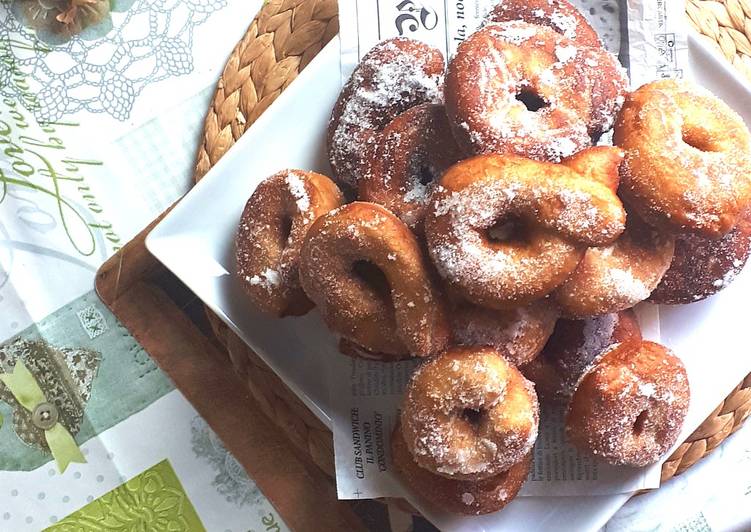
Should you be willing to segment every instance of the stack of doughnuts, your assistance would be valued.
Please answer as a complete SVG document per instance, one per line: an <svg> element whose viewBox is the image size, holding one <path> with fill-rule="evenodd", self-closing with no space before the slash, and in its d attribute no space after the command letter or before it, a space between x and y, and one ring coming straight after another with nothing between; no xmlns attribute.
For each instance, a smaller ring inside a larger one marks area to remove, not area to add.
<svg viewBox="0 0 751 532"><path fill-rule="evenodd" d="M617 59L605 50L584 17L565 0L501 0L480 29L466 39L446 66L439 50L403 37L379 43L364 57L338 98L328 129L327 144L333 179L309 171L285 170L260 183L244 210L236 242L238 279L255 307L272 316L300 316L316 306L346 355L385 362L417 357L423 360L408 384L400 419L392 434L392 463L406 484L427 500L452 512L472 515L498 511L517 495L530 469L542 403L566 406L566 436L573 445L612 464L636 467L657 462L676 441L689 404L689 383L682 361L663 346L643 340L633 307L644 301L682 305L705 298L727 286L747 262L751 241L751 136L740 118L717 98L684 81L658 81L629 93L627 78ZM603 133L614 128L613 145L596 145Z"/></svg>

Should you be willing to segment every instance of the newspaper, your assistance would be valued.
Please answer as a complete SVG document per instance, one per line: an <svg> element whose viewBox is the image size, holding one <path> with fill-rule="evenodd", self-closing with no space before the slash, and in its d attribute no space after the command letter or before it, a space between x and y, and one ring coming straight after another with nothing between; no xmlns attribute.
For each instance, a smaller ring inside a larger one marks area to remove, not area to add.
<svg viewBox="0 0 751 532"><path fill-rule="evenodd" d="M627 0L628 34L628 42L627 59L632 87L638 87L655 79L682 78L689 74L689 57L687 27L685 21L684 2L672 0Z"/></svg>
<svg viewBox="0 0 751 532"><path fill-rule="evenodd" d="M388 38L407 37L421 40L437 48L448 58L452 57L461 43L477 28L498 0L345 0L339 2L340 17L341 63L342 81L346 81L362 57L377 43ZM575 0L571 3L579 6L591 25L598 31L606 48L616 54L621 54L622 32L619 16L619 0L604 0L593 7L585 0ZM685 44L685 37L681 40L679 35L677 39Z"/></svg>
<svg viewBox="0 0 751 532"><path fill-rule="evenodd" d="M398 415L403 389L412 366L405 364L392 365L350 360L341 357L330 366L331 397L335 410L333 418L338 494L343 499L397 496L403 492L389 470L389 442L390 430ZM440 49L446 57L451 57L461 42L478 27L486 13L497 2L493 0L425 0L421 2L409 0L347 0L340 3L342 74L346 80L359 61L377 42L391 37L404 36L420 39ZM630 71L635 84L663 77L682 77L688 59L682 10L675 8L681 3L662 0L621 1L621 11L618 2L602 2L599 12L587 2L572 2L579 6L601 35L607 48L625 59L631 58ZM553 409L544 411L540 434L535 449L535 465L520 496L572 496L621 494L659 486L660 466L641 469L618 468L579 453L563 440L562 411ZM638 307L645 338L660 341L659 315L656 307L648 305ZM621 15L628 15L628 24L622 24Z"/></svg>
<svg viewBox="0 0 751 532"><path fill-rule="evenodd" d="M374 45L383 40L396 37L407 37L421 40L441 50L445 57L451 57L460 43L473 31L478 27L489 10L497 2L493 0L467 0L463 1L425 0L421 1L413 0L344 0L339 2L340 14L340 34L342 46L342 76L345 81L360 60Z"/></svg>

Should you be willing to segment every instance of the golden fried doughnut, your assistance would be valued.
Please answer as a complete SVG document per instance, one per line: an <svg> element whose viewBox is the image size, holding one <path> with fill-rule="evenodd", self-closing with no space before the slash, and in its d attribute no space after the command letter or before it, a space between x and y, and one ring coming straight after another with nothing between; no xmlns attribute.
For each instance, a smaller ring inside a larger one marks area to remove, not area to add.
<svg viewBox="0 0 751 532"><path fill-rule="evenodd" d="M622 156L618 148L590 148L577 155L570 163L556 164L535 161L515 156L489 155L477 156L454 165L441 178L425 220L425 231L429 251L440 275L468 301L484 306L502 308L524 305L548 295L575 270L588 247L611 244L624 230L625 212L616 194L604 182L611 182Z"/></svg>
<svg viewBox="0 0 751 532"><path fill-rule="evenodd" d="M731 283L744 267L751 251L751 216L746 213L732 231L719 240L712 240L693 235L681 235L676 240L675 256L670 267L660 283L650 297L651 301L662 304L685 304L702 300L724 289Z"/></svg>
<svg viewBox="0 0 751 532"><path fill-rule="evenodd" d="M395 38L378 43L364 57L343 89L334 107L328 129L327 142L328 155L337 181L356 188L365 163L372 155L378 134L384 127L401 113L414 106L424 103L440 103L442 99L442 90L445 61L440 51L419 41L403 38Z"/></svg>
<svg viewBox="0 0 751 532"><path fill-rule="evenodd" d="M390 359L410 356L428 356L442 351L448 341L449 329L442 297L433 283L416 238L404 224L384 207L370 203L356 202L344 206L320 218L310 229L302 247L300 265L300 280L305 293L318 305L326 323L336 333L372 353L380 353Z"/></svg>
<svg viewBox="0 0 751 532"><path fill-rule="evenodd" d="M689 405L690 391L686 371L682 362L666 348L656 343L643 341L618 343L603 354L582 378L571 400L566 420L566 434L571 443L604 459L611 464L639 467L655 463L676 441L682 427Z"/></svg>
<svg viewBox="0 0 751 532"><path fill-rule="evenodd" d="M242 214L236 241L236 270L243 287L257 308L272 316L301 315L309 311L313 305L302 290L298 275L298 268L301 246L307 231L317 218L342 204L343 197L336 185L328 178L317 173L298 170L284 170L267 178L259 184L248 201Z"/></svg>
<svg viewBox="0 0 751 532"><path fill-rule="evenodd" d="M500 0L486 18L487 22L505 22L519 20L532 24L549 27L580 45L598 48L602 46L598 35L578 9L566 0Z"/></svg>
<svg viewBox="0 0 751 532"><path fill-rule="evenodd" d="M422 498L438 508L452 513L468 515L480 515L499 511L516 497L528 475L532 464L532 453L528 453L522 460L506 471L480 481L474 481L451 479L436 475L418 465L410 453L402 433L401 427L398 423L392 434L391 445L393 463L396 474L400 476L408 487Z"/></svg>
<svg viewBox="0 0 751 532"><path fill-rule="evenodd" d="M507 310L490 309L466 303L458 304L451 310L452 344L468 346L486 346L495 348L505 356L508 361L517 366L527 363L536 357L545 345L553 331L558 317L558 310L548 300L540 300L523 307Z"/></svg>
<svg viewBox="0 0 751 532"><path fill-rule="evenodd" d="M435 474L454 479L473 480L487 479L507 470L520 461L530 452L537 436L539 413L537 398L531 383L497 351L491 348L461 347L452 349L426 362L415 371L407 387L401 417L401 422L406 443L417 464Z"/></svg>
<svg viewBox="0 0 751 532"><path fill-rule="evenodd" d="M447 113L459 145L468 153L509 153L540 160L557 162L591 145L592 139L611 128L616 114L622 103L627 86L627 78L616 58L603 49L582 46L547 27L520 22L506 22L498 24L489 24L472 35L462 44L449 64L445 89L445 102Z"/></svg>
<svg viewBox="0 0 751 532"><path fill-rule="evenodd" d="M598 355L616 343L641 340L641 330L635 314L631 309L617 313L609 314L584 320L558 320L552 335L539 356L520 368L525 377L533 382L538 396L542 401L566 404L574 393L578 381Z"/></svg>
<svg viewBox="0 0 751 532"><path fill-rule="evenodd" d="M453 137L443 105L423 104L409 109L397 117L384 129L377 142L375 150L359 182L359 200L382 204L413 229L419 230L435 183L447 168L463 157Z"/></svg>
<svg viewBox="0 0 751 532"><path fill-rule="evenodd" d="M730 107L707 91L685 81L661 80L643 86L628 96L615 126L613 141L627 152L621 170L622 176L620 193L626 202L650 224L667 231L699 234L709 238L719 238L728 233L751 202L751 135L742 120Z"/></svg>
<svg viewBox="0 0 751 532"><path fill-rule="evenodd" d="M629 214L624 232L613 244L603 247L593 247L588 249L582 261L566 282L555 291L554 296L564 316L570 318L582 318L613 313L630 308L647 299L660 282L672 262L674 249L674 238L647 225L634 214Z"/></svg>

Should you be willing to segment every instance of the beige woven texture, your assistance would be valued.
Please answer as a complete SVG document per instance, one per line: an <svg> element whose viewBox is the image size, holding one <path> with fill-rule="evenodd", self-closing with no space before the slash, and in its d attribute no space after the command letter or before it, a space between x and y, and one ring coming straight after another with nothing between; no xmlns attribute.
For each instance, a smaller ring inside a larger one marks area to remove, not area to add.
<svg viewBox="0 0 751 532"><path fill-rule="evenodd" d="M700 33L705 41L722 55L751 82L751 0L686 0L686 10L690 23Z"/></svg>
<svg viewBox="0 0 751 532"><path fill-rule="evenodd" d="M198 155L195 177L198 181L229 149L321 49L338 31L337 0L271 0L265 3L246 35L233 52L226 66L206 118L204 136ZM226 350L235 369L247 382L253 396L263 410L287 435L292 442L330 476L334 476L334 456L332 434L262 360L216 316L208 312L215 334ZM740 427L751 411L751 374L728 396L662 467L663 481L685 470L711 451L729 435ZM715 4L720 3L703 1L694 3Z"/></svg>

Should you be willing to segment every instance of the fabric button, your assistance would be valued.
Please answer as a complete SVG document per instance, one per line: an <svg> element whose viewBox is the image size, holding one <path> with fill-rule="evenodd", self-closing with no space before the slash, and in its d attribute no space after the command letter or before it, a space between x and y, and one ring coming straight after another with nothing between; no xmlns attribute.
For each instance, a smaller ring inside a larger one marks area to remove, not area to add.
<svg viewBox="0 0 751 532"><path fill-rule="evenodd" d="M59 416L58 409L54 404L48 403L40 403L34 410L32 417L32 421L33 425L42 430L49 430L58 422Z"/></svg>

